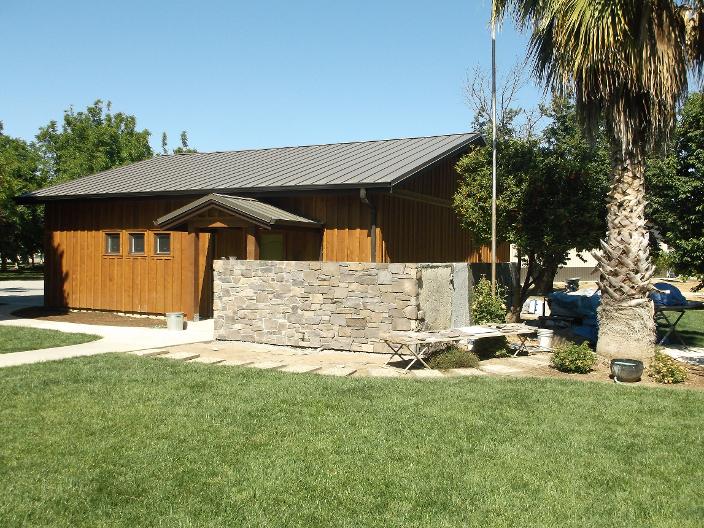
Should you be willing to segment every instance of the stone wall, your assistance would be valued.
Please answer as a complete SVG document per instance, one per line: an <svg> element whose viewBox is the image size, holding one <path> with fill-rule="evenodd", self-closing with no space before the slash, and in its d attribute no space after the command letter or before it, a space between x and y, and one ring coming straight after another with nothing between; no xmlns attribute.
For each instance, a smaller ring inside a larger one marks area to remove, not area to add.
<svg viewBox="0 0 704 528"><path fill-rule="evenodd" d="M414 330L428 328L444 328L468 323L467 264L387 264L344 262L310 262L219 260L214 262L214 314L216 339L233 340L280 345L371 352L388 352L380 336L391 330ZM464 278L459 296L454 286L455 276Z"/></svg>

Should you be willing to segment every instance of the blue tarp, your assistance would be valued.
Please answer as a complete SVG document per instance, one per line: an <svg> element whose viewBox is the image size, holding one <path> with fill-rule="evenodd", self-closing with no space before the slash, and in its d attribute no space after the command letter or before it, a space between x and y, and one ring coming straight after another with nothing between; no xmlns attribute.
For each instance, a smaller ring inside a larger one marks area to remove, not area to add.
<svg viewBox="0 0 704 528"><path fill-rule="evenodd" d="M586 338L592 342L596 342L598 335L598 330L597 309L600 303L601 295L598 291L590 295L583 293L577 293L555 292L550 295L551 314L577 318L582 320L582 325L573 325L571 329L576 334Z"/></svg>
<svg viewBox="0 0 704 528"><path fill-rule="evenodd" d="M577 293L555 292L550 295L551 314L577 318L582 319L582 325L574 325L571 331L596 343L598 336L598 328L597 311L601 298L601 293L598 291L590 295L585 293ZM660 291L651 292L650 297L655 304L670 306L680 306L687 305L688 301L682 294L678 288L668 283L660 282L654 284L655 288Z"/></svg>
<svg viewBox="0 0 704 528"><path fill-rule="evenodd" d="M678 288L668 283L659 282L654 284L654 286L658 291L654 291L649 295L655 304L667 306L683 306L689 303Z"/></svg>

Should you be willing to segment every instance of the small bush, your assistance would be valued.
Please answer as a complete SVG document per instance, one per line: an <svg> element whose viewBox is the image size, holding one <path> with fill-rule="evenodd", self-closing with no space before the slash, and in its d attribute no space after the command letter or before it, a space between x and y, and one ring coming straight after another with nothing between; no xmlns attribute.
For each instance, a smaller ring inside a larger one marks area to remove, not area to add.
<svg viewBox="0 0 704 528"><path fill-rule="evenodd" d="M558 370L563 372L584 374L591 371L597 360L597 356L589 347L588 343L585 342L580 345L573 344L569 344L556 348L552 358L552 365Z"/></svg>
<svg viewBox="0 0 704 528"><path fill-rule="evenodd" d="M650 364L648 371L648 376L658 383L671 384L684 382L687 378L687 368L672 357L666 354L661 351L657 351Z"/></svg>
<svg viewBox="0 0 704 528"><path fill-rule="evenodd" d="M475 340L473 345L472 352L482 359L488 359L498 357L507 357L509 354L509 347L507 338L504 336L498 336L496 337L487 337Z"/></svg>
<svg viewBox="0 0 704 528"><path fill-rule="evenodd" d="M497 295L493 296L491 292L491 283L486 277L482 276L479 281L474 287L471 309L473 324L479 325L491 323L504 323L506 320L506 307L502 301L503 291L497 286Z"/></svg>
<svg viewBox="0 0 704 528"><path fill-rule="evenodd" d="M479 358L473 352L454 346L449 346L432 354L428 362L429 366L434 369L471 368L476 368L479 363Z"/></svg>

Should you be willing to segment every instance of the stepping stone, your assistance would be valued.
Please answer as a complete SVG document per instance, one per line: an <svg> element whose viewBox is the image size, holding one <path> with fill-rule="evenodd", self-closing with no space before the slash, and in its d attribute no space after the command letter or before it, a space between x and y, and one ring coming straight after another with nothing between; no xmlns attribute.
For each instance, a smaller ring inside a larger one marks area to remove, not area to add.
<svg viewBox="0 0 704 528"><path fill-rule="evenodd" d="M349 376L356 372L356 369L347 367L331 367L316 371L317 374L344 377Z"/></svg>
<svg viewBox="0 0 704 528"><path fill-rule="evenodd" d="M217 364L217 365L224 366L249 366L254 362L251 360L233 359L231 360L226 360L222 362Z"/></svg>
<svg viewBox="0 0 704 528"><path fill-rule="evenodd" d="M221 358L211 357L199 357L191 361L193 363L212 364L216 364L220 363L224 361L225 360Z"/></svg>
<svg viewBox="0 0 704 528"><path fill-rule="evenodd" d="M314 372L320 369L320 366L310 365L290 365L283 367L279 370L283 372L294 373L309 373Z"/></svg>
<svg viewBox="0 0 704 528"><path fill-rule="evenodd" d="M438 370L426 369L418 370L414 370L413 373L415 377L423 379L438 379L446 377L442 372Z"/></svg>
<svg viewBox="0 0 704 528"><path fill-rule="evenodd" d="M516 368L503 365L493 364L480 366L479 368L483 371L491 374L506 375L512 375L519 374L525 372L520 368Z"/></svg>
<svg viewBox="0 0 704 528"><path fill-rule="evenodd" d="M158 350L150 349L148 350L142 350L130 352L131 356L132 355L143 357L151 357L165 354L169 351L165 350Z"/></svg>
<svg viewBox="0 0 704 528"><path fill-rule="evenodd" d="M511 363L518 364L519 368L521 365L528 366L547 366L551 364L550 358L546 357L536 356L527 356L523 357L517 357L507 360Z"/></svg>
<svg viewBox="0 0 704 528"><path fill-rule="evenodd" d="M200 354L193 352L174 352L166 354L157 356L155 357L162 358L166 358L176 360L188 361L199 357Z"/></svg>
<svg viewBox="0 0 704 528"><path fill-rule="evenodd" d="M265 362L253 363L252 367L264 370L269 370L279 368L285 366L284 362L263 361Z"/></svg>
<svg viewBox="0 0 704 528"><path fill-rule="evenodd" d="M488 374L482 371L477 368L456 368L454 369L449 369L448 372L455 375L460 376L487 376Z"/></svg>
<svg viewBox="0 0 704 528"><path fill-rule="evenodd" d="M400 377L402 373L397 370L388 369L382 368L370 368L367 372L370 377Z"/></svg>

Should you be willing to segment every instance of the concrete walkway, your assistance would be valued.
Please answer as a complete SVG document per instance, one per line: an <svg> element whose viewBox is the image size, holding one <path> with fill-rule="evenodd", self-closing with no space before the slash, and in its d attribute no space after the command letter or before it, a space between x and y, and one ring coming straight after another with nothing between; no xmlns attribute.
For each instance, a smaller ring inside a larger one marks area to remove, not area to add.
<svg viewBox="0 0 704 528"><path fill-rule="evenodd" d="M292 373L306 373L337 376L398 378L435 380L461 376L530 376L536 369L547 368L550 361L549 354L541 352L526 356L483 361L478 368L461 368L445 370L413 369L404 371L405 364L397 361L387 365L388 354L305 349L231 341L222 341L133 352L135 355L163 360L168 359L208 365L238 366Z"/></svg>
<svg viewBox="0 0 704 528"><path fill-rule="evenodd" d="M42 349L30 351L0 354L0 367L3 367L113 352L126 352L195 343L213 341L213 321L209 320L195 323L189 322L187 329L182 332L140 327L124 327L80 324L18 318L10 313L25 306L41 306L43 302L43 281L0 281L0 325L17 326L57 330L65 332L94 334L102 337L102 339L78 345Z"/></svg>

